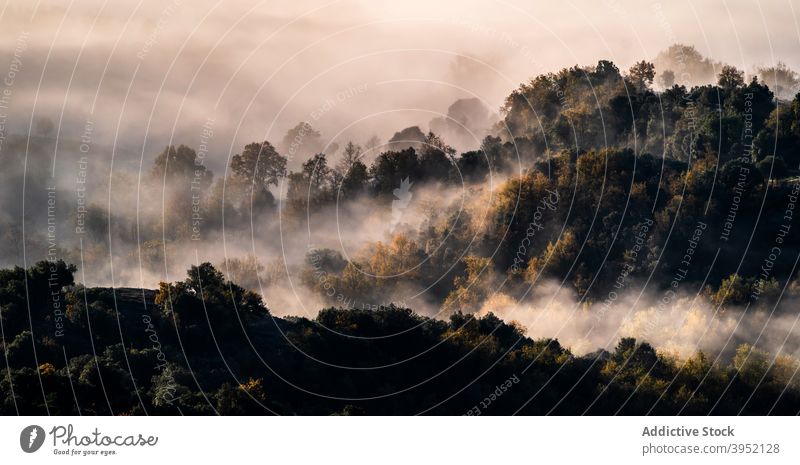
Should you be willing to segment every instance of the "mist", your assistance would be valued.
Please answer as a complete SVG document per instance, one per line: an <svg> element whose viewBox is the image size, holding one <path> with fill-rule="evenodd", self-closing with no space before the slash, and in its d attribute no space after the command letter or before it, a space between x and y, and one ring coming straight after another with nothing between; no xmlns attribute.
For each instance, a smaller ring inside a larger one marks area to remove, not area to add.
<svg viewBox="0 0 800 465"><path fill-rule="evenodd" d="M345 145L351 140L365 149L362 160L368 167L386 150L393 135L411 126L438 134L455 153L481 150L485 136L504 136L502 107L509 93L535 76L608 58L624 70L640 59L653 60L658 77L673 70L675 83L688 86L714 83L721 66L731 63L752 77L781 63L799 70L797 19L791 1L752 5L712 2L701 5L626 1L547 3L470 1L454 7L426 2L300 1L282 5L280 14L266 1L112 3L95 0L77 3L46 1L31 5L7 4L0 17L3 25L0 67L6 97L2 124L0 222L3 226L0 265L28 266L40 259L58 256L78 266L77 280L88 286L143 287L184 279L188 267L210 261L231 279L261 294L274 316L313 316L323 307L344 305L371 308L397 302L429 317L448 318L446 291L436 288L464 274L463 258L480 251L500 186L523 171L521 164L492 168L489 178L446 185L420 181L402 196L354 197L302 217L286 217L287 179L270 188L271 201L256 215L247 201L231 209L221 195L219 224L202 223L197 239L172 239L166 210L190 200L191 184L174 184L153 174L153 163L166 146L185 144L201 153L205 193L228 179L232 157L253 141L271 141L287 159L288 172L300 172L307 157L324 152L331 167L342 160ZM732 306L721 312L701 292L679 294L665 310L659 310L660 290L632 282L609 310L550 281L535 283L523 301L501 290L482 302L476 315L491 313L524 326L531 337L558 337L578 355L612 347L621 336L634 336L683 358L699 349L728 358L739 343L757 341L770 352L797 354L800 346L790 314ZM309 264L309 254L326 249L374 274L376 249L403 238L427 251L447 242L453 218L467 222L468 237L443 253L433 280L374 279L391 283L361 295L329 295L325 275L341 273L345 265L321 273ZM308 122L320 135L295 152L287 132ZM690 60L668 50L676 44L685 44L697 53ZM445 232L442 243L431 242L428 231ZM189 207L174 224L193 220ZM796 90L787 88L779 97L790 98ZM398 216L396 202L406 202ZM796 21L786 21L787 8Z"/></svg>
<svg viewBox="0 0 800 465"><path fill-rule="evenodd" d="M431 119L446 117L449 106L458 99L476 98L496 112L508 92L532 76L604 57L625 68L642 57L653 58L674 43L688 44L713 63L729 63L749 72L784 61L790 68L798 69L796 21L784 21L790 1L753 6L713 2L690 6L622 1L554 5L511 2L467 2L454 12L449 6L407 1L400 7L389 2L294 2L275 13L266 2L247 1L225 6L211 1L113 5L100 1L65 4L53 1L8 5L3 12L3 62L10 62L17 38L26 33L21 72L13 87L12 112L5 131L26 134L36 118L45 117L55 121L59 139L78 139L89 121L94 122L93 141L150 157L167 143L197 144L203 124L213 118L215 130L208 162L212 168L222 168L235 148L253 140L277 141L299 121L311 121L312 113L334 100L335 106L310 123L323 134L325 143L364 140L373 135L387 140L396 129L416 125L426 130ZM694 71L691 83L708 78ZM361 86L366 90L355 95L347 91ZM723 20L706 21L712 14Z"/></svg>
<svg viewBox="0 0 800 465"><path fill-rule="evenodd" d="M505 321L515 321L522 325L529 336L539 338L556 338L578 355L585 355L601 349L611 352L621 337L634 337L651 343L665 353L684 359L702 351L720 360L728 361L739 345L745 343L756 345L773 354L781 353L797 357L800 350L800 339L797 334L798 317L786 310L796 304L795 297L787 297L780 307L772 306L720 308L711 303L701 290L693 294L687 291L667 298L668 294L651 290L642 283L631 283L630 288L618 295L612 294L613 302L581 302L555 282L547 282L535 287L531 300L522 303L505 294L499 293L491 297L480 310L479 315L493 313Z"/></svg>

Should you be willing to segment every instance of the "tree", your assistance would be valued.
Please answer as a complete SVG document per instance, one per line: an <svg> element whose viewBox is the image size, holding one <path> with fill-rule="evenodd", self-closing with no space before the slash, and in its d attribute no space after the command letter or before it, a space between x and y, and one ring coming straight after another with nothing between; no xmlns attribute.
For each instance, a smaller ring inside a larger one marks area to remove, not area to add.
<svg viewBox="0 0 800 465"><path fill-rule="evenodd" d="M777 180L785 178L789 173L787 166L781 158L777 158L771 155L766 157L762 160L756 163L756 167L763 177L765 179Z"/></svg>
<svg viewBox="0 0 800 465"><path fill-rule="evenodd" d="M368 186L369 180L369 175L367 166L359 160L356 160L350 167L343 177L339 186L341 194L346 198L352 198L364 192Z"/></svg>
<svg viewBox="0 0 800 465"><path fill-rule="evenodd" d="M174 186L176 182L191 182L199 173L205 184L211 182L211 173L207 170L205 166L197 161L197 155L194 149L185 145L180 145L176 148L173 144L165 148L156 158L152 170L152 174L155 179L160 182L165 180L168 186Z"/></svg>
<svg viewBox="0 0 800 465"><path fill-rule="evenodd" d="M536 281L541 273L544 272L562 279L569 269L574 263L579 249L579 245L573 232L567 230L555 243L549 242L546 248L539 257L534 257L528 262L528 266L526 270L526 276L531 282Z"/></svg>
<svg viewBox="0 0 800 465"><path fill-rule="evenodd" d="M448 179L453 168L455 149L446 144L440 137L432 132L426 134L425 145L421 151L421 155L419 159L420 165L420 173L423 179L435 181L443 181Z"/></svg>
<svg viewBox="0 0 800 465"><path fill-rule="evenodd" d="M431 131L462 147L472 147L487 134L496 119L496 115L479 98L463 98L457 100L448 107L447 115L431 119L428 125Z"/></svg>
<svg viewBox="0 0 800 465"><path fill-rule="evenodd" d="M758 147L759 157L763 157L774 154L792 168L797 168L800 163L800 93L787 105L783 105L779 108L774 108L765 122L764 127L756 137L754 144Z"/></svg>
<svg viewBox="0 0 800 465"><path fill-rule="evenodd" d="M629 78L634 85L637 92L644 92L653 81L655 77L655 68L654 64L647 62L643 60L634 64L629 70Z"/></svg>
<svg viewBox="0 0 800 465"><path fill-rule="evenodd" d="M48 335L61 329L55 326L65 322L57 320L57 312L65 313L64 299L61 295L63 288L74 284L74 274L77 269L74 265L69 265L61 260L56 261L39 261L27 270L19 267L9 270L0 270L0 318L7 334L15 334L24 330L30 330L37 334L43 328Z"/></svg>
<svg viewBox="0 0 800 465"><path fill-rule="evenodd" d="M483 151L478 150L462 153L457 162L458 171L465 182L471 182L476 183L483 182L489 172L489 164Z"/></svg>
<svg viewBox="0 0 800 465"><path fill-rule="evenodd" d="M744 73L733 66L729 65L724 65L718 76L718 85L725 90L730 90L744 86Z"/></svg>
<svg viewBox="0 0 800 465"><path fill-rule="evenodd" d="M698 83L711 82L714 78L714 68L716 64L708 59L698 52L694 46L679 44L673 44L665 50L659 52L654 61L656 67L661 73L664 70L674 70L681 78L682 84L686 85L690 85ZM690 82L682 82L685 80Z"/></svg>
<svg viewBox="0 0 800 465"><path fill-rule="evenodd" d="M192 216L196 209L200 207L209 187L212 185L213 175L198 158L194 149L184 145L167 147L156 158L151 171L152 175L149 181L155 188L145 193L155 197L155 204L159 205L161 225L163 233L171 238L184 237L189 236L192 231Z"/></svg>
<svg viewBox="0 0 800 465"><path fill-rule="evenodd" d="M390 150L397 151L403 150L409 148L413 148L417 150L421 149L425 145L426 136L418 126L412 126L404 129L394 134L394 136L389 140L388 145Z"/></svg>
<svg viewBox="0 0 800 465"><path fill-rule="evenodd" d="M280 151L289 158L293 158L297 156L308 156L323 151L323 144L321 140L321 134L316 130L307 122L300 122L294 127L288 130L281 143L280 147Z"/></svg>
<svg viewBox="0 0 800 465"><path fill-rule="evenodd" d="M397 188L401 185L402 180L407 179L413 182L420 178L420 169L419 160L416 152L412 147L401 151L391 151L380 154L373 163L369 170L369 174L372 180L376 194L390 196L393 190Z"/></svg>
<svg viewBox="0 0 800 465"><path fill-rule="evenodd" d="M339 144L335 142L330 142L327 146L324 151L324 153L328 156L333 156L338 152L339 148Z"/></svg>
<svg viewBox="0 0 800 465"><path fill-rule="evenodd" d="M481 144L480 150L484 155L489 165L489 170L499 171L505 168L506 158L506 153L500 137L496 137L489 135L484 138Z"/></svg>
<svg viewBox="0 0 800 465"><path fill-rule="evenodd" d="M762 382L769 372L772 365L768 353L749 344L741 344L737 349L733 361L734 368L738 371L738 375L748 386L755 387Z"/></svg>
<svg viewBox="0 0 800 465"><path fill-rule="evenodd" d="M424 142L425 144L422 150L423 154L427 152L434 151L439 151L451 158L457 152L454 148L446 144L442 138L436 134L431 131L429 131L425 138Z"/></svg>
<svg viewBox="0 0 800 465"><path fill-rule="evenodd" d="M757 75L760 81L766 83L774 92L777 97L788 100L793 98L798 89L798 85L800 85L800 78L797 72L791 69L784 63L779 61L775 66L757 68Z"/></svg>
<svg viewBox="0 0 800 465"><path fill-rule="evenodd" d="M268 141L260 143L253 143L247 144L241 154L234 155L231 160L230 167L235 180L239 181L249 192L252 187L267 189L271 186L276 186L281 178L286 175L287 158L279 154Z"/></svg>
<svg viewBox="0 0 800 465"><path fill-rule="evenodd" d="M303 163L299 172L288 174L288 187L286 197L286 212L290 218L298 219L302 217L304 212L308 214L335 198L333 189L335 178L332 171L328 166L325 154L318 153Z"/></svg>
<svg viewBox="0 0 800 465"><path fill-rule="evenodd" d="M187 277L183 282L171 283L161 283L155 297L155 302L161 310L163 316L171 322L174 315L177 329L185 333L196 350L212 351L212 329L221 342L228 344L236 344L238 340L233 334L242 327L236 313L243 319L268 315L268 311L259 295L225 279L224 275L208 262L190 268L187 272Z"/></svg>
<svg viewBox="0 0 800 465"><path fill-rule="evenodd" d="M600 60L594 68L592 75L600 81L616 80L620 75L619 69L613 62L606 60Z"/></svg>
<svg viewBox="0 0 800 465"><path fill-rule="evenodd" d="M475 313L479 311L482 304L494 289L495 279L492 261L488 258L469 255L462 260L465 266L465 275L456 277L453 282L453 289L447 297L442 306L442 312L446 315L450 315L456 312Z"/></svg>
<svg viewBox="0 0 800 465"><path fill-rule="evenodd" d="M373 154L378 150L381 145L381 140L376 135L372 135L364 144L365 150L371 154Z"/></svg>
<svg viewBox="0 0 800 465"><path fill-rule="evenodd" d="M320 191L327 188L332 179L332 170L328 167L326 154L322 153L318 153L302 164L302 171L303 175L309 182L310 189L314 192Z"/></svg>
<svg viewBox="0 0 800 465"><path fill-rule="evenodd" d="M352 168L352 166L362 158L363 154L361 146L354 144L351 140L345 146L342 158L337 165L336 170L342 177Z"/></svg>
<svg viewBox="0 0 800 465"><path fill-rule="evenodd" d="M669 89L675 85L675 73L671 70L664 70L659 77L659 83L663 89Z"/></svg>
<svg viewBox="0 0 800 465"><path fill-rule="evenodd" d="M752 289L752 281L743 278L737 274L733 274L723 280L716 293L712 293L711 300L716 307L727 305L743 305L749 301Z"/></svg>
<svg viewBox="0 0 800 465"><path fill-rule="evenodd" d="M355 144L350 140L345 147L342 158L331 173L333 186L339 191L337 195L344 194L345 197L363 188L367 179L367 171L366 167L360 160L363 155L361 146ZM347 187L343 186L347 180Z"/></svg>
<svg viewBox="0 0 800 465"><path fill-rule="evenodd" d="M225 258L224 262L216 267L224 271L229 280L243 286L247 290L260 291L260 283L264 281L262 278L265 268L255 255L249 254L242 258Z"/></svg>

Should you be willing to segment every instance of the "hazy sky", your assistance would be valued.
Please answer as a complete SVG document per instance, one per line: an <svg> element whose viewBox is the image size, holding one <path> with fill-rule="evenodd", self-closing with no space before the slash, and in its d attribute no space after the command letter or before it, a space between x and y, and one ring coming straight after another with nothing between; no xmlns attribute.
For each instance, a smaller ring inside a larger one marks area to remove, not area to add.
<svg viewBox="0 0 800 465"><path fill-rule="evenodd" d="M15 50L21 69L13 78L6 131L26 131L31 120L45 116L62 125L59 137L66 141L79 139L87 121L93 121L93 140L110 144L116 139L122 150L142 151L152 158L167 141L198 146L204 123L214 127L209 164L219 167L246 142L264 138L277 143L289 128L302 120L310 121L327 139L342 142L351 137L361 141L375 133L385 141L395 131L414 123L424 127L459 97L478 97L497 110L506 94L526 78L566 66L592 64L605 57L625 69L635 60L651 58L674 42L693 44L702 54L749 71L781 60L800 70L798 15L800 1L780 0L769 2L747 1L670 2L626 1L307 1L235 1L177 0L143 1L7 1L2 9L0 76L13 69Z"/></svg>

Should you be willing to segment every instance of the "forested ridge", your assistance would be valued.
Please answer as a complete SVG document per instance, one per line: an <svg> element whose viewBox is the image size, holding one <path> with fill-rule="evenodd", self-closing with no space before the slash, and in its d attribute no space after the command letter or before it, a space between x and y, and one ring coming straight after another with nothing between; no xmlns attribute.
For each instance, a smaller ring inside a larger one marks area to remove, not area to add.
<svg viewBox="0 0 800 465"><path fill-rule="evenodd" d="M128 214L90 205L82 224L88 237L131 245L128 268L155 269L199 238L213 245L224 232L250 241L275 242L277 224L283 236L331 229L331 215L384 215L392 230L383 238L353 219L344 229L368 238L352 253L309 245L303 257L229 257L192 266L183 281L162 282L156 290L83 287L77 276L108 257L105 246L61 246L57 259L0 271L0 314L4 355L0 380L3 414L567 414L796 414L800 409L800 364L794 325L782 324L766 342L757 331L733 334L755 314L758 322L793 321L800 292L797 265L800 243L794 212L800 186L800 95L778 98L762 76L749 78L732 66L721 66L716 83L686 88L643 60L624 72L606 60L535 77L512 92L477 150L458 153L441 135L415 127L399 130L390 141L324 147L311 124L302 122L277 143L253 142L231 158L227 175L215 178L189 146L169 146L155 158L150 174L152 203L162 210L134 225ZM641 306L657 316L646 334L658 338L658 318L677 306L702 307L709 322L727 317L736 324L722 346L682 354L635 339L622 328L610 346L579 354L556 338L533 338L524 307L546 286L557 286L575 308L597 321ZM409 204L408 192L434 198L414 222L396 215L398 203ZM304 316L301 307L285 308L276 293L290 288L318 306ZM4 230L3 256L18 256L21 237L13 227ZM650 294L630 306L616 300L623 294L643 294L645 286ZM308 156L295 171L288 167L297 156ZM187 212L202 211L200 226ZM404 296L423 294L424 298L406 303Z"/></svg>
<svg viewBox="0 0 800 465"><path fill-rule="evenodd" d="M518 325L505 323L492 314L477 318L457 312L445 321L420 316L407 309L391 306L373 310L328 308L313 318L273 318L258 296L228 281L208 263L190 269L185 281L163 285L157 292L128 289L88 289L74 283L69 265L41 263L27 271L33 328L28 326L24 287L26 272L19 268L0 273L4 306L3 335L16 334L6 342L2 385L4 415L123 414L419 414L648 414L794 414L800 406L795 359L783 356L774 361L764 352L742 345L730 364L718 364L701 352L684 361L659 353L647 343L623 337L612 350L576 356L554 339L534 340L525 336ZM53 316L47 302L51 267L57 273L65 316ZM58 324L61 337L48 336Z"/></svg>

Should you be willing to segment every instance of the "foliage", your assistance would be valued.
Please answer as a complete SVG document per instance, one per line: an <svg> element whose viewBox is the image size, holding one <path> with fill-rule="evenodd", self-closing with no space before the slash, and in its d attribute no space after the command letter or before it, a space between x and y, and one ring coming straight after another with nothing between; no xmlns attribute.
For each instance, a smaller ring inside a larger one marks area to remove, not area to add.
<svg viewBox="0 0 800 465"><path fill-rule="evenodd" d="M683 361L660 353L646 343L623 337L612 353L601 351L578 358L554 339L529 339L519 325L506 323L490 313L482 317L456 312L446 321L422 317L405 308L390 305L373 310L334 308L322 309L316 318L272 318L257 298L227 280L208 263L189 269L186 281L163 284L155 296L100 289L83 289L63 280L63 291L72 305L82 305L85 297L90 309L72 320L67 336L68 360L62 351L50 349L45 330L5 326L5 348L0 385L2 414L186 414L190 415L305 414L465 414L509 378L517 381L482 414L673 414L680 411L695 414L734 414L795 413L800 406L800 394L794 374L800 361L784 355L777 358L747 344L739 347L730 365L714 364L702 351ZM0 271L0 288L10 290L20 270ZM471 258L467 274L473 275L487 263ZM101 313L117 314L112 325L98 324ZM35 280L44 263L26 271ZM90 345L87 323L91 319L95 336ZM38 363L31 353L33 342Z"/></svg>

